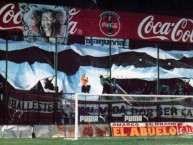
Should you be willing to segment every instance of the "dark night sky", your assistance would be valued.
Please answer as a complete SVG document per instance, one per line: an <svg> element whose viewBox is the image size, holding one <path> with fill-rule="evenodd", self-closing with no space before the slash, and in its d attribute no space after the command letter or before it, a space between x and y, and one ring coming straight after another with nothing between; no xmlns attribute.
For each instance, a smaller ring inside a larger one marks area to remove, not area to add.
<svg viewBox="0 0 193 145"><path fill-rule="evenodd" d="M183 17L192 18L193 16L193 0L34 0L3 0L5 1L16 2L35 3L43 4L60 5L67 5L73 7L87 8L91 8L109 10L119 11L134 12L142 13L155 14L172 16Z"/></svg>

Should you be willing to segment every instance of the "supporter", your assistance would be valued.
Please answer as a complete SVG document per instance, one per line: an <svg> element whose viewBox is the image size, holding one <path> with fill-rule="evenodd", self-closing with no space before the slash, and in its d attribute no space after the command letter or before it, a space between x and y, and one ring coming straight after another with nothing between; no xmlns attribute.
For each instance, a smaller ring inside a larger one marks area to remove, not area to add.
<svg viewBox="0 0 193 145"><path fill-rule="evenodd" d="M110 84L108 82L109 77L105 77L102 75L100 75L100 82L103 87L102 93L104 94L107 93L105 94L110 94Z"/></svg>
<svg viewBox="0 0 193 145"><path fill-rule="evenodd" d="M149 87L145 81L143 88L143 94L149 94Z"/></svg>
<svg viewBox="0 0 193 145"><path fill-rule="evenodd" d="M189 83L190 79L188 82L185 82L183 87L184 89L184 94L186 95L190 95L190 87Z"/></svg>
<svg viewBox="0 0 193 145"><path fill-rule="evenodd" d="M92 86L88 85L88 78L84 73L81 77L81 92L85 93L89 93L90 89L90 87Z"/></svg>

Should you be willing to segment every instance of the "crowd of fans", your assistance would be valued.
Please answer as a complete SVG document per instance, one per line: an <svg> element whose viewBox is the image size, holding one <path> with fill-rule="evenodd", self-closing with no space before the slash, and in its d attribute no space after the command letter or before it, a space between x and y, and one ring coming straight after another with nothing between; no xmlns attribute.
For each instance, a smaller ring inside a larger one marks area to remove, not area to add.
<svg viewBox="0 0 193 145"><path fill-rule="evenodd" d="M116 82L119 83L124 90L129 94L147 94L151 95L152 94L169 95L189 95L193 94L193 90L192 86L190 86L188 81L174 80L165 80L160 81L159 85L159 89L158 89L157 90L157 85L158 86L156 81L151 81L133 80L123 80ZM159 90L159 91L157 94L157 92Z"/></svg>

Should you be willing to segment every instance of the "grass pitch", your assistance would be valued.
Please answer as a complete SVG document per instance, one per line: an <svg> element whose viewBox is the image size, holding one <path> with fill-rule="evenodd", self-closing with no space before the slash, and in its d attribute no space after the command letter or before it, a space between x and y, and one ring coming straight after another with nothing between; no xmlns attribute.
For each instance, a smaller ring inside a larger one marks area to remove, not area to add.
<svg viewBox="0 0 193 145"><path fill-rule="evenodd" d="M69 140L61 138L54 139L52 138L45 138L41 139L37 138L33 139L0 139L0 145L193 145L193 137L185 137L187 136L182 137L176 136L172 136L174 137L119 137L121 138L113 137L100 137L94 138L96 137L88 138L80 138L77 140Z"/></svg>

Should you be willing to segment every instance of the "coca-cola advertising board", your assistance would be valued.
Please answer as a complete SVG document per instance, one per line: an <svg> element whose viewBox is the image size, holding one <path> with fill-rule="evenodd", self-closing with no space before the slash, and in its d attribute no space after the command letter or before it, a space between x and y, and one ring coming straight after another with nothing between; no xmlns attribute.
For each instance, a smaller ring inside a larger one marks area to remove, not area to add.
<svg viewBox="0 0 193 145"><path fill-rule="evenodd" d="M77 15L73 17L72 21L78 22L76 31L72 34L77 35L103 37L121 38L126 39L138 39L156 41L181 42L186 43L193 43L193 20L184 18L173 17L169 17L154 15L141 14L135 13L115 12L96 10L85 9L81 9Z"/></svg>
<svg viewBox="0 0 193 145"><path fill-rule="evenodd" d="M193 20L191 19L165 16L144 14L138 13L131 13L99 10L93 9L89 9L71 8L68 13L69 15L68 27L68 31L69 35L81 36L98 37L118 38L125 39L149 40L154 41L180 42L185 43L193 43ZM4 3L1 3L1 14L0 12L1 17L1 30L9 29L18 26L16 19L18 14L16 8L17 4L11 7ZM14 13L10 11L14 9ZM9 18L8 20L8 16L12 16Z"/></svg>
<svg viewBox="0 0 193 145"><path fill-rule="evenodd" d="M21 28L21 21L19 9L19 5L17 4L4 2L0 2L0 30L4 30L8 31L10 30L19 31L23 30Z"/></svg>

